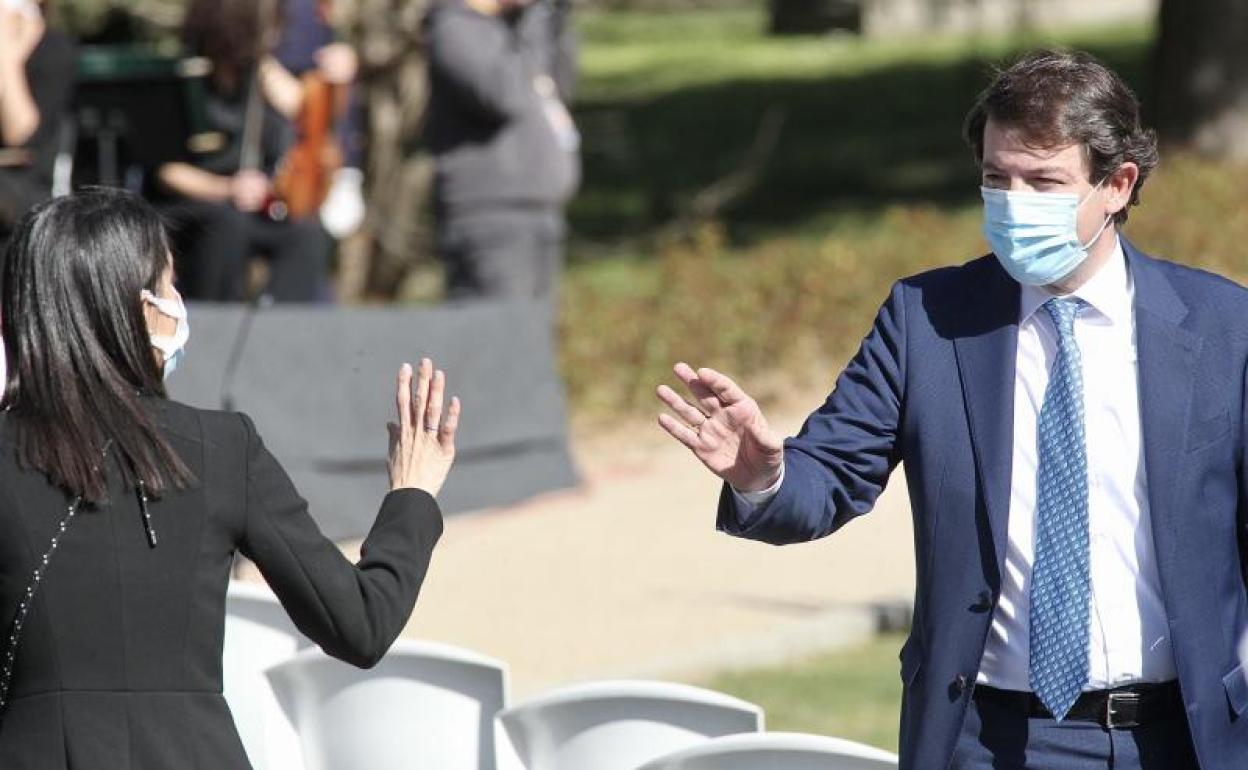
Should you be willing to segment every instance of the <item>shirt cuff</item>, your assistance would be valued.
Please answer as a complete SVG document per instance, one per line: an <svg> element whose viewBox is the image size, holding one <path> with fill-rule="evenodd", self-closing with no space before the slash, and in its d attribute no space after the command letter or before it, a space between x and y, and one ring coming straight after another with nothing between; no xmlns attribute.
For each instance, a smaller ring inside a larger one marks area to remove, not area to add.
<svg viewBox="0 0 1248 770"><path fill-rule="evenodd" d="M785 478L785 468L782 463L779 477L772 485L762 490L742 492L730 486L734 500L738 521L743 524L751 515L769 503L777 494Z"/></svg>

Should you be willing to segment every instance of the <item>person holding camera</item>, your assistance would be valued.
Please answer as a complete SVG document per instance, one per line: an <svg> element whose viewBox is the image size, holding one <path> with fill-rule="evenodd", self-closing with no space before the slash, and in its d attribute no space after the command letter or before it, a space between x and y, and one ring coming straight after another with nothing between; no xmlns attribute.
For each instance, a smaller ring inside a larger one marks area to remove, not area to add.
<svg viewBox="0 0 1248 770"><path fill-rule="evenodd" d="M426 21L430 82L427 140L436 162L435 211L438 251L447 271L447 294L450 299L497 297L551 297L559 281L565 229L562 209L579 184L579 135L566 107L575 82L576 44L567 18L568 4L546 0L435 0Z"/></svg>

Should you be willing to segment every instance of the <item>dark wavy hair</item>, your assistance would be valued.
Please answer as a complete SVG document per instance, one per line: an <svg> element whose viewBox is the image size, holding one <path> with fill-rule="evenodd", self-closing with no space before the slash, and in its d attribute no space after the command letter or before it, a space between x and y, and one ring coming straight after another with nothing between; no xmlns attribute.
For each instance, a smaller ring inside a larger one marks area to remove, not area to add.
<svg viewBox="0 0 1248 770"><path fill-rule="evenodd" d="M965 120L964 137L974 150L977 162L983 161L984 131L988 120L1020 130L1027 141L1038 147L1050 148L1078 144L1087 152L1092 181L1097 184L1129 160L1139 167L1139 176L1127 206L1115 215L1116 223L1126 222L1128 208L1139 203L1140 189L1159 161L1155 131L1142 127L1137 97L1117 74L1088 53L1044 50L1029 53L998 74L980 95Z"/></svg>
<svg viewBox="0 0 1248 770"><path fill-rule="evenodd" d="M3 399L15 428L19 461L46 474L58 486L95 504L108 497L102 452L108 444L154 495L190 483L190 471L159 432L142 401L148 397L166 398L161 369L151 347L141 296L142 289L155 290L169 262L169 246L163 223L150 205L131 193L98 187L38 204L24 216L11 236L0 273L0 321L9 373Z"/></svg>
<svg viewBox="0 0 1248 770"><path fill-rule="evenodd" d="M258 62L260 52L271 47L266 43L265 34L274 34L285 20L285 0L191 0L187 8L181 31L182 43L189 52L207 58L213 66L212 80L218 91L232 95L241 91Z"/></svg>

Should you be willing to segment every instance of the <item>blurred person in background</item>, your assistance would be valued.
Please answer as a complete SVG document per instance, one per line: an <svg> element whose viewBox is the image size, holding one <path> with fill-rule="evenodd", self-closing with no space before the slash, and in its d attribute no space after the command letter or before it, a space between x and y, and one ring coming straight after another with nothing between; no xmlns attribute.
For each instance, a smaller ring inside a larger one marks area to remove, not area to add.
<svg viewBox="0 0 1248 770"><path fill-rule="evenodd" d="M318 213L321 222L334 238L340 240L354 233L362 222L365 214L363 165L366 139L363 128L362 109L355 83L359 68L359 59L351 45L340 40L332 25L334 3L330 0L287 0L285 24L274 57L291 74L300 78L309 73L315 73L344 90L334 95L335 107L329 131L335 140L337 153L328 194Z"/></svg>
<svg viewBox="0 0 1248 770"><path fill-rule="evenodd" d="M261 292L278 302L313 302L327 299L327 280L334 242L316 216L298 218L285 216L274 196L274 177L281 159L294 143L293 121L299 116L303 101L303 85L272 56L285 19L285 0L190 0L182 30L182 40L189 54L206 57L212 65L207 98L208 129L225 137L221 149L162 166L158 172L160 185L174 198L168 210L174 225L179 284L187 298L214 301L240 301L246 297L249 259L256 254L267 259L269 278ZM350 78L354 72L337 70L331 74Z"/></svg>
<svg viewBox="0 0 1248 770"><path fill-rule="evenodd" d="M0 642L0 768L204 768L242 770L250 766L221 689L225 594L236 552L253 560L300 632L334 657L359 667L371 667L385 655L409 619L444 525L436 497L454 461L460 401L444 402L446 378L428 359L399 369L395 393L397 417L389 427L389 486L355 564L321 534L290 479L245 415L192 408L168 399L165 381L185 353L190 331L185 306L174 287L172 258L158 214L130 192L98 187L39 204L19 222L9 246L0 289L3 336L12 374L4 390L0 427L0 616L13 619Z"/></svg>
<svg viewBox="0 0 1248 770"><path fill-rule="evenodd" d="M434 201L438 252L445 266L448 299L536 297L553 298L562 268L565 228L563 208L579 183L579 135L567 109L575 82L577 53L567 3L548 0L435 0L426 19L431 91L426 139L436 162Z"/></svg>
<svg viewBox="0 0 1248 770"><path fill-rule="evenodd" d="M0 0L0 249L18 219L32 205L51 196L53 166L58 149L62 125L72 98L76 67L74 42L64 34L46 28L41 5L29 0Z"/></svg>

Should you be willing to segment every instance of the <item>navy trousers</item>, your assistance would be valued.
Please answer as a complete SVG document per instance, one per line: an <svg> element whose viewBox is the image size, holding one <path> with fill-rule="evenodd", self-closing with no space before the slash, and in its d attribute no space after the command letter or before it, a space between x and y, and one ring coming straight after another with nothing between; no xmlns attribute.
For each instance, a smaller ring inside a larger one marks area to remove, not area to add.
<svg viewBox="0 0 1248 770"><path fill-rule="evenodd" d="M1185 717L1180 711L1172 718L1129 729L1110 730L1092 722L1074 721L1058 722L1050 718L1030 718L1000 704L972 699L948 770L1199 770Z"/></svg>

